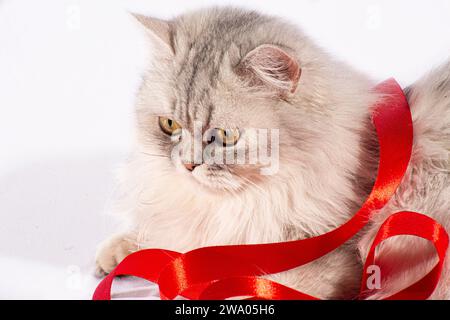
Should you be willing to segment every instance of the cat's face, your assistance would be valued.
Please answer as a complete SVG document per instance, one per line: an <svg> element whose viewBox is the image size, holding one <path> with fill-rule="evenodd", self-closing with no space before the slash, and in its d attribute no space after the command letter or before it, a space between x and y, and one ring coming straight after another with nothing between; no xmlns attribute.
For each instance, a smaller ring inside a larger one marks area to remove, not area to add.
<svg viewBox="0 0 450 320"><path fill-rule="evenodd" d="M269 44L237 44L231 39L221 39L215 30L192 37L184 24L171 25L159 20L138 16L139 20L149 29L156 57L141 89L138 116L141 141L147 155L166 159L173 170L164 174L172 175L174 183L184 183L185 179L196 182L199 187L213 192L224 191L234 192L248 185L253 185L277 175L280 166L291 153L295 153L296 135L302 130L284 119L291 116L289 100L295 96L301 73L300 63L291 49Z"/></svg>
<svg viewBox="0 0 450 320"><path fill-rule="evenodd" d="M211 61L201 64L189 59L183 63L169 63L166 68L166 78L159 79L158 92L165 97L159 98L150 103L146 103L145 110L140 116L142 133L153 153L166 156L173 166L174 179L191 179L210 191L224 190L233 191L241 188L248 184L256 184L268 175L276 175L279 168L279 138L281 126L276 110L282 102L283 91L276 92L269 89L261 94L260 87L249 86L247 79L240 74L227 54L216 68ZM214 76L210 74L214 68L218 72ZM271 48L273 55L280 49ZM154 87L150 86L144 90L153 91Z"/></svg>

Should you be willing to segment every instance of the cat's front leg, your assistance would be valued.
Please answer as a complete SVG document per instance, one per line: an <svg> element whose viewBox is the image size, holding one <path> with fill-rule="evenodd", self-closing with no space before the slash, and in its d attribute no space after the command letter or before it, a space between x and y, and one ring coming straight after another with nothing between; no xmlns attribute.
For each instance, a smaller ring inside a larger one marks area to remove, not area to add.
<svg viewBox="0 0 450 320"><path fill-rule="evenodd" d="M112 236L101 243L97 251L96 258L96 268L95 272L96 276L101 277L105 276L109 273L128 255L138 249L134 233L130 232L131 233L120 233Z"/></svg>

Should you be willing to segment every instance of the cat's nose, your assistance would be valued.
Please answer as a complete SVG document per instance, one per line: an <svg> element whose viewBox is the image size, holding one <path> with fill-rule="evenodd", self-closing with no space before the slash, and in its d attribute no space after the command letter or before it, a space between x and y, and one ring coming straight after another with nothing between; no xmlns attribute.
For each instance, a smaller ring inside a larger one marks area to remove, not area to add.
<svg viewBox="0 0 450 320"><path fill-rule="evenodd" d="M196 166L197 168L198 164L188 163L184 163L185 168L189 171L193 171L195 168Z"/></svg>

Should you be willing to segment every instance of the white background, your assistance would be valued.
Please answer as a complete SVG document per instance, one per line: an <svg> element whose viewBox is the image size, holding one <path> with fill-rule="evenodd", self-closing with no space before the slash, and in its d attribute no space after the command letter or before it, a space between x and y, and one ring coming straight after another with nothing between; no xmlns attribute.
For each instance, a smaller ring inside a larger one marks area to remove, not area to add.
<svg viewBox="0 0 450 320"><path fill-rule="evenodd" d="M131 146L134 96L148 52L143 33L126 11L140 12L162 18L169 18L185 10L215 4L235 4L282 16L299 25L327 50L380 80L394 75L405 86L450 56L450 0L417 1L409 0L383 1L365 0L241 1L160 1L66 0L44 1L0 0L0 298L89 298L97 282L92 276L95 246L112 228L111 219L107 216L109 200L114 189L114 170L124 159Z"/></svg>

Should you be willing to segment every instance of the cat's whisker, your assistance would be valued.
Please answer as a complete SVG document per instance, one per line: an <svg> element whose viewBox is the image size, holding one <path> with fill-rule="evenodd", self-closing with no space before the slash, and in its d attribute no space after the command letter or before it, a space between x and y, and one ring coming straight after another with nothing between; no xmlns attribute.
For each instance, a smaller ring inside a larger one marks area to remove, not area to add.
<svg viewBox="0 0 450 320"><path fill-rule="evenodd" d="M266 192L265 191L262 187L256 184L256 183L245 177L239 177L242 179L247 183L256 188L258 192L262 193L259 195L264 196Z"/></svg>
<svg viewBox="0 0 450 320"><path fill-rule="evenodd" d="M225 166L223 167L222 167L225 171L225 172L229 174L231 178L232 179L238 184L236 189L227 188L227 192L228 190L232 195L237 197L239 196L237 192L238 191L242 191L242 188L239 182L235 177L232 172L231 169Z"/></svg>
<svg viewBox="0 0 450 320"><path fill-rule="evenodd" d="M153 111L149 111L145 113L147 114L145 115L150 116L155 116L170 117L174 115L170 112L166 112L160 111L162 112Z"/></svg>
<svg viewBox="0 0 450 320"><path fill-rule="evenodd" d="M167 155L155 154L144 152L140 152L143 154L149 156L160 157L167 158L171 158Z"/></svg>
<svg viewBox="0 0 450 320"><path fill-rule="evenodd" d="M237 197L239 196L234 189L230 188L223 188L224 190L228 192L233 196ZM224 169L226 173L228 173L233 180L234 178L231 172L228 168L224 167L221 168ZM209 173L216 178L218 175L218 173L213 171ZM237 189L239 190L239 185Z"/></svg>

